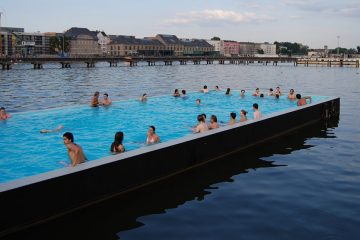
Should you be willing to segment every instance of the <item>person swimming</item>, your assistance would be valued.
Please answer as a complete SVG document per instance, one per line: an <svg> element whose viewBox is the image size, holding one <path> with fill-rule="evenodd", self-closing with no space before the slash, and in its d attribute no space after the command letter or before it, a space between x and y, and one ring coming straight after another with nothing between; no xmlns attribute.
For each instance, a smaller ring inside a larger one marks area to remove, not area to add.
<svg viewBox="0 0 360 240"><path fill-rule="evenodd" d="M298 99L297 104L297 106L302 106L307 104L307 101L306 101L308 98L311 104L312 100L311 96L308 96L302 97L301 94L296 94L296 98Z"/></svg>
<svg viewBox="0 0 360 240"><path fill-rule="evenodd" d="M256 88L255 92L251 95L254 96L259 97L261 93L260 92L259 88Z"/></svg>
<svg viewBox="0 0 360 240"><path fill-rule="evenodd" d="M295 100L296 99L296 95L294 91L294 89L290 89L289 93L287 98L291 100Z"/></svg>
<svg viewBox="0 0 360 240"><path fill-rule="evenodd" d="M147 100L147 94L145 93L141 96L140 101L142 102L146 102Z"/></svg>
<svg viewBox="0 0 360 240"><path fill-rule="evenodd" d="M227 88L225 95L231 95L231 91L230 93L231 89L229 88Z"/></svg>
<svg viewBox="0 0 360 240"><path fill-rule="evenodd" d="M240 97L245 97L245 90L243 88L240 92Z"/></svg>
<svg viewBox="0 0 360 240"><path fill-rule="evenodd" d="M125 149L123 145L123 140L124 136L123 132L119 131L118 133L117 131L114 138L114 142L111 144L110 151L114 153L120 153L125 152Z"/></svg>
<svg viewBox="0 0 360 240"><path fill-rule="evenodd" d="M202 90L201 91L201 92L206 93L210 92L209 91L207 85L204 85Z"/></svg>
<svg viewBox="0 0 360 240"><path fill-rule="evenodd" d="M173 95L175 97L180 97L180 94L178 89L175 89Z"/></svg>
<svg viewBox="0 0 360 240"><path fill-rule="evenodd" d="M54 129L42 129L41 128L40 133L45 133L58 132L62 130L63 129L63 125L59 125Z"/></svg>
<svg viewBox="0 0 360 240"><path fill-rule="evenodd" d="M203 115L204 114L201 114L197 116L198 123L193 130L194 133L200 133L206 131L210 130L209 129L208 126L205 121L205 119Z"/></svg>
<svg viewBox="0 0 360 240"><path fill-rule="evenodd" d="M196 104L198 107L201 103L201 100L200 99L196 99Z"/></svg>
<svg viewBox="0 0 360 240"><path fill-rule="evenodd" d="M149 128L147 134L146 144L154 144L160 142L160 138L159 137L155 132L155 126L149 126Z"/></svg>
<svg viewBox="0 0 360 240"><path fill-rule="evenodd" d="M257 103L255 103L253 104L254 116L254 120L261 118L262 116L261 112L259 111L259 107Z"/></svg>

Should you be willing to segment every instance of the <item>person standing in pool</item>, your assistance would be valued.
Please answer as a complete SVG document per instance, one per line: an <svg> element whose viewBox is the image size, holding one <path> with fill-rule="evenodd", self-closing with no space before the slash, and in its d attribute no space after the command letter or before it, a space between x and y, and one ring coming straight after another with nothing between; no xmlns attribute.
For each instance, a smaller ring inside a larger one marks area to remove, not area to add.
<svg viewBox="0 0 360 240"><path fill-rule="evenodd" d="M68 150L68 154L71 161L71 166L75 166L78 164L84 163L87 159L80 145L74 143L74 139L73 134L69 132L65 132L63 135L63 138L64 144L67 148Z"/></svg>
<svg viewBox="0 0 360 240"><path fill-rule="evenodd" d="M254 116L254 120L259 119L263 116L262 115L258 108L259 108L257 103L255 103L253 104Z"/></svg>
<svg viewBox="0 0 360 240"><path fill-rule="evenodd" d="M228 125L232 125L236 123L236 113L235 112L231 112L230 115L230 120L228 124Z"/></svg>
<svg viewBox="0 0 360 240"><path fill-rule="evenodd" d="M91 107L98 107L99 103L99 93L100 92L96 91L93 96L91 100Z"/></svg>
<svg viewBox="0 0 360 240"><path fill-rule="evenodd" d="M207 85L204 85L202 90L201 91L201 92L206 93L210 92L209 91Z"/></svg>
<svg viewBox="0 0 360 240"><path fill-rule="evenodd" d="M240 93L240 97L245 97L245 90L243 88Z"/></svg>
<svg viewBox="0 0 360 240"><path fill-rule="evenodd" d="M289 93L287 98L291 100L295 100L296 99L296 95L294 91L294 89L290 89Z"/></svg>
<svg viewBox="0 0 360 240"><path fill-rule="evenodd" d="M178 89L175 89L173 95L175 97L180 97L180 94Z"/></svg>
<svg viewBox="0 0 360 240"><path fill-rule="evenodd" d="M146 143L149 144L154 144L160 142L160 138L159 137L155 132L155 126L149 126L149 130L148 128Z"/></svg>
<svg viewBox="0 0 360 240"><path fill-rule="evenodd" d="M201 114L197 116L198 123L193 130L194 133L199 133L209 130L208 127L208 126L205 122L204 116Z"/></svg>
<svg viewBox="0 0 360 240"><path fill-rule="evenodd" d="M232 90L229 88L227 88L225 95L229 95L230 96L231 95L230 91Z"/></svg>
<svg viewBox="0 0 360 240"><path fill-rule="evenodd" d="M11 117L11 115L7 113L4 107L1 107L0 110L0 120L5 120Z"/></svg>
<svg viewBox="0 0 360 240"><path fill-rule="evenodd" d="M246 118L247 111L243 110L241 110L240 113L240 122L244 122L247 121L247 116Z"/></svg>
<svg viewBox="0 0 360 240"><path fill-rule="evenodd" d="M145 92L140 99L141 102L146 102L147 100L147 95Z"/></svg>
<svg viewBox="0 0 360 240"><path fill-rule="evenodd" d="M214 129L219 128L219 125L217 121L217 117L215 115L211 115L209 127L209 129Z"/></svg>
<svg viewBox="0 0 360 240"><path fill-rule="evenodd" d="M125 151L125 149L122 142L123 142L124 135L123 132L119 131L120 132L116 132L114 139L114 142L111 144L110 151L114 153L121 153Z"/></svg>
<svg viewBox="0 0 360 240"><path fill-rule="evenodd" d="M111 105L112 102L108 96L108 93L104 93L103 96L103 100L101 104L104 106L108 106Z"/></svg>

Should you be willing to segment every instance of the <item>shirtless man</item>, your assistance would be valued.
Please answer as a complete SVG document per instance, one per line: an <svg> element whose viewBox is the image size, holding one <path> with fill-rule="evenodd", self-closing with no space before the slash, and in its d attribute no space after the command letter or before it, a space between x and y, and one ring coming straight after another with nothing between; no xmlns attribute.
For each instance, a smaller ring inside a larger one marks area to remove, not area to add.
<svg viewBox="0 0 360 240"><path fill-rule="evenodd" d="M251 95L254 96L255 96L259 97L261 93L260 92L259 88L256 88L255 92Z"/></svg>
<svg viewBox="0 0 360 240"><path fill-rule="evenodd" d="M282 94L281 90L279 86L277 86L275 92L276 95L277 93L280 97Z"/></svg>
<svg viewBox="0 0 360 240"><path fill-rule="evenodd" d="M306 101L308 98L311 104L312 98L311 100L311 96L308 96L302 97L301 94L296 94L296 98L298 99L297 104L297 106L302 106L307 104L307 101Z"/></svg>
<svg viewBox="0 0 360 240"><path fill-rule="evenodd" d="M99 93L100 92L96 91L93 96L91 100L91 107L98 107L99 103Z"/></svg>
<svg viewBox="0 0 360 240"><path fill-rule="evenodd" d="M291 100L295 100L296 99L296 95L294 91L294 89L290 89L289 93L287 98Z"/></svg>
<svg viewBox="0 0 360 240"><path fill-rule="evenodd" d="M256 103L253 104L254 116L254 120L260 119L262 115L258 108L258 104Z"/></svg>
<svg viewBox="0 0 360 240"><path fill-rule="evenodd" d="M81 147L81 146L78 145L74 143L74 138L72 133L68 132L67 132L63 134L63 139L65 147L66 146L68 150L68 154L71 161L71 166L75 166L78 164L85 162L87 159Z"/></svg>
<svg viewBox="0 0 360 240"><path fill-rule="evenodd" d="M202 90L201 91L201 92L206 93L210 92L209 91L207 85L204 85Z"/></svg>
<svg viewBox="0 0 360 240"><path fill-rule="evenodd" d="M148 132L147 135L146 143L149 144L154 144L160 142L160 138L158 136L155 132L155 127L153 126L149 126Z"/></svg>
<svg viewBox="0 0 360 240"><path fill-rule="evenodd" d="M111 105L112 102L108 96L108 93L104 93L103 98L102 104L103 106L107 106Z"/></svg>

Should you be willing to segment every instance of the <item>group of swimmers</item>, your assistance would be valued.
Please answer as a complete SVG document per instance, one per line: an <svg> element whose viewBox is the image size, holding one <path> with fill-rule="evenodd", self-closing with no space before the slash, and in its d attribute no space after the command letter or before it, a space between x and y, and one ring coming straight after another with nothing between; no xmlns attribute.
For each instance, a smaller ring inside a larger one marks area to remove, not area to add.
<svg viewBox="0 0 360 240"><path fill-rule="evenodd" d="M111 105L112 102L110 98L109 97L108 93L104 93L103 95L103 99L104 100L100 101L99 100L100 93L97 91L96 91L91 99L91 101L90 105L93 107L98 107L100 105L107 106Z"/></svg>
<svg viewBox="0 0 360 240"><path fill-rule="evenodd" d="M206 121L206 114L204 114L204 113L197 116L198 123L197 124L193 129L194 134L195 133L199 133L204 132L208 130L215 129L220 127L218 123L217 116L215 115L211 115L209 125ZM257 103L254 103L253 106L254 116L254 120L260 119L262 116L261 111L260 113L259 107ZM228 123L228 125L232 125L236 123L237 123L236 117L237 117L236 113L231 111L230 115L230 119ZM243 122L247 121L247 111L243 109L240 112L240 118L239 122Z"/></svg>
<svg viewBox="0 0 360 240"><path fill-rule="evenodd" d="M75 143L73 134L69 132L65 132L63 135L63 141L68 151L68 154L71 161L71 166L75 166L86 161L87 159L81 146ZM209 130L219 128L217 117L215 115L211 115L210 119L210 123L206 123L206 114L201 114L197 116L198 123L193 129L193 133L200 133ZM115 133L114 141L112 143L110 147L110 152L115 153L121 153L125 152L125 148L123 144L124 133L120 131ZM91 107L98 107L99 105L108 106L112 103L107 93L103 93L103 100L99 102L99 96L100 94L97 90L91 98ZM294 88L290 90L287 98L291 100L297 99L297 106L307 105L307 99L309 99L311 104L311 97L307 96L302 98L300 94L295 94ZM149 126L147 133L146 144L154 144L160 142L160 137L155 132L155 126ZM262 115L260 111L257 103L253 103L254 119L260 119ZM272 88L269 89L268 96L274 96L278 99L282 94L279 86L274 92ZM5 120L11 117L11 115L7 113L4 107L0 107L0 120ZM57 128L48 130L49 129L44 129L40 130L40 133L45 133L58 132L63 129L63 125L59 125ZM240 122L244 122L247 121L247 112L243 108L240 112ZM176 97L186 97L186 90L182 90L180 95L179 89L175 89L173 96ZM230 112L230 120L228 125L232 125L236 123L236 112ZM252 95L253 96L260 97L264 97L264 96L257 87ZM147 101L147 94L145 93L138 99L143 102ZM210 91L206 85L200 91L207 94ZM231 95L231 89L227 88L225 95ZM240 96L245 97L245 90L240 90ZM221 91L219 86L215 86L215 91ZM201 100L197 99L196 104L200 106Z"/></svg>

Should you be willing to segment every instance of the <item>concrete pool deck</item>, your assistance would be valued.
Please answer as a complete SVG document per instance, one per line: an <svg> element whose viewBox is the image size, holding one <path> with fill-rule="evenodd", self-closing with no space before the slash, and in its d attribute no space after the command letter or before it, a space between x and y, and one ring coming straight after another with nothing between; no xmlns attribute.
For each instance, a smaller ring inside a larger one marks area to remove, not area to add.
<svg viewBox="0 0 360 240"><path fill-rule="evenodd" d="M73 168L65 168L0 184L0 209L2 217L0 221L0 237L31 225L45 221L78 209L143 186L185 171L230 154L234 152L240 151L288 133L318 121L329 118L339 116L340 108L340 98L331 98L319 102L266 115L259 120L252 120L198 134L188 136L162 143L103 158L85 163Z"/></svg>

